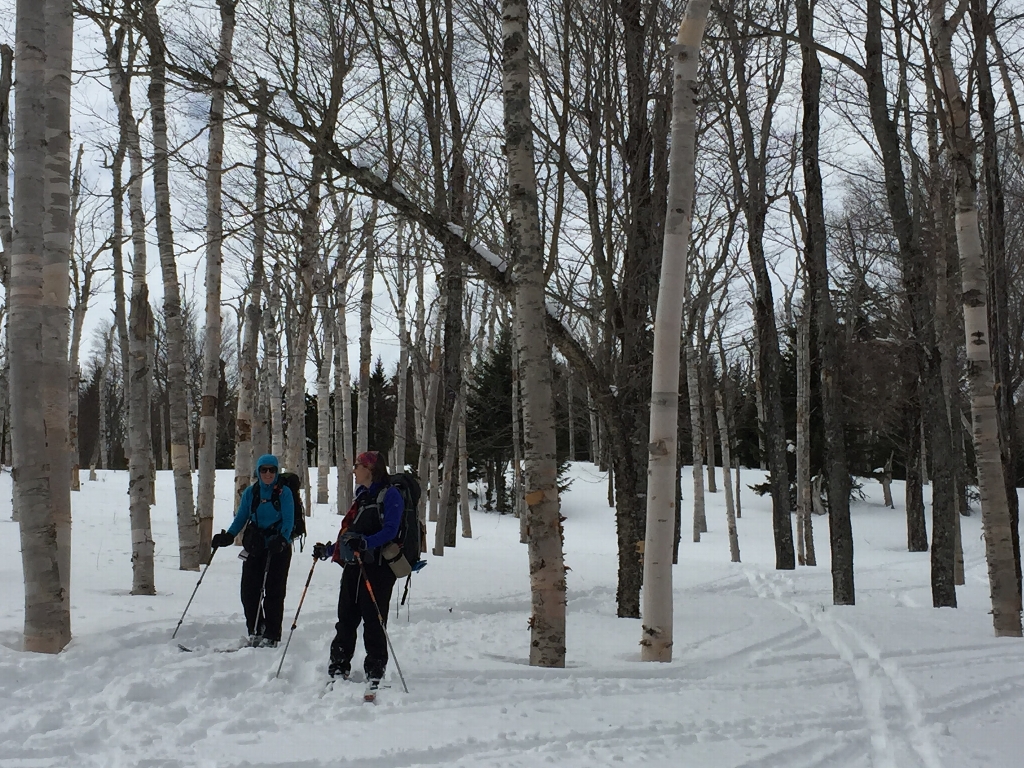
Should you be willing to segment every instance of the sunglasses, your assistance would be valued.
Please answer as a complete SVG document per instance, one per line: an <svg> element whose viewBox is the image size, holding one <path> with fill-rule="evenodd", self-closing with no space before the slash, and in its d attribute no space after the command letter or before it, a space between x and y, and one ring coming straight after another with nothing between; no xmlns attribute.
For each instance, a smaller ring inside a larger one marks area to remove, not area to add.
<svg viewBox="0 0 1024 768"><path fill-rule="evenodd" d="M259 467L259 472L262 474L266 473L275 474L277 471L275 467L269 466Z"/></svg>

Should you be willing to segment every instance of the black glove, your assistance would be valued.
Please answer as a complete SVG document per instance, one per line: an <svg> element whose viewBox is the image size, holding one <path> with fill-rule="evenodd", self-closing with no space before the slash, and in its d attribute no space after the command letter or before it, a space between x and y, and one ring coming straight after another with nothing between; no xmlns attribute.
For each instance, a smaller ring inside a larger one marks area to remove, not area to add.
<svg viewBox="0 0 1024 768"><path fill-rule="evenodd" d="M365 551L367 546L365 537L363 535L356 533L347 533L342 536L341 542L346 545L354 552L360 552Z"/></svg>
<svg viewBox="0 0 1024 768"><path fill-rule="evenodd" d="M234 541L234 536L228 533L224 529L219 533L214 535L211 540L211 545L213 549L215 549L232 545Z"/></svg>
<svg viewBox="0 0 1024 768"><path fill-rule="evenodd" d="M317 543L313 545L312 553L313 557L320 560L327 560L333 555L334 543Z"/></svg>
<svg viewBox="0 0 1024 768"><path fill-rule="evenodd" d="M273 555L281 554L291 543L281 536L276 536L268 542L268 551Z"/></svg>

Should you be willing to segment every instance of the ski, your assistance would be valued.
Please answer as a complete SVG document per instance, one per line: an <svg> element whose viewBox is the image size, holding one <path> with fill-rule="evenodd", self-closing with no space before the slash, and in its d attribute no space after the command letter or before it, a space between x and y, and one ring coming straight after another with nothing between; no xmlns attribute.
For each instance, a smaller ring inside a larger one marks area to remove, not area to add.
<svg viewBox="0 0 1024 768"><path fill-rule="evenodd" d="M320 692L318 697L322 699L332 691L333 691L336 680L334 677L330 677L325 683L322 688Z"/></svg>
<svg viewBox="0 0 1024 768"><path fill-rule="evenodd" d="M378 691L383 686L380 686L379 681L371 680L367 685L363 697L364 702L369 703L375 703Z"/></svg>
<svg viewBox="0 0 1024 768"><path fill-rule="evenodd" d="M177 646L180 651L185 652L192 653L197 651L210 650L217 653L233 653L251 646L243 645L239 647L218 648L210 649L188 647L178 642Z"/></svg>

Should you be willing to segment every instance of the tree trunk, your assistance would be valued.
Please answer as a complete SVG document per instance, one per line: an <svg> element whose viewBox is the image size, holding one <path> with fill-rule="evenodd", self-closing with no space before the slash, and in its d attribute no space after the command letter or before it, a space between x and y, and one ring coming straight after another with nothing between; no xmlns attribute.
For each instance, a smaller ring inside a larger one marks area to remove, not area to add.
<svg viewBox="0 0 1024 768"><path fill-rule="evenodd" d="M335 328L338 337L335 346L335 412L337 440L338 514L343 515L348 511L353 499L353 491L351 475L354 459L352 440L351 395L351 382L348 353L348 344L346 326L347 318L346 297L348 278L347 274L336 289L335 296L336 307Z"/></svg>
<svg viewBox="0 0 1024 768"><path fill-rule="evenodd" d="M155 594L154 561L155 546L151 531L150 508L153 492L150 468L152 457L150 386L152 374L149 331L151 314L146 276L146 262L137 258L133 262L133 276L129 323L130 341L129 353L130 375L127 390L129 409L129 507L132 535L133 594L146 595Z"/></svg>
<svg viewBox="0 0 1024 768"><path fill-rule="evenodd" d="M13 50L5 44L0 44L0 179L10 179L10 105L9 96L12 83ZM13 235L10 204L9 184L0 184L0 268L0 280L5 296L9 296L10 276L10 264ZM0 366L0 466L8 462L10 454L6 451L10 427L10 405L9 375L10 355L5 355ZM4 327L4 340L9 350L9 322ZM12 508L12 521L17 521L17 513Z"/></svg>
<svg viewBox="0 0 1024 768"><path fill-rule="evenodd" d="M445 445L444 464L444 477L442 481L439 508L442 513L447 509L450 495L453 491L455 485L451 480L450 475L457 474L458 430L461 408L461 399L457 398L448 431ZM439 557L444 555L444 549L447 545L448 533L447 529L448 517L444 514L440 514L435 529L435 539L432 554Z"/></svg>
<svg viewBox="0 0 1024 768"><path fill-rule="evenodd" d="M513 444L513 508L515 517L520 521L520 543L527 544L527 518L523 508L522 444L521 425L521 412L522 404L520 380L520 367L518 346L513 344L512 357L512 422Z"/></svg>
<svg viewBox="0 0 1024 768"><path fill-rule="evenodd" d="M771 115L767 113L756 118L761 121L755 134L754 117L747 107L749 87L746 55L735 21L725 23L731 39L733 72L740 106L737 110L741 131L742 156L733 161L745 164L745 173L733 175L746 181L743 187L736 190L742 200L742 206L747 225L747 249L755 285L753 303L758 355L758 372L764 407L764 426L773 510L773 526L777 569L794 569L795 563L790 503L784 414L780 386L781 359L772 288L765 254L764 241L768 209L766 132L771 124ZM780 82L771 83L764 110L772 111Z"/></svg>
<svg viewBox="0 0 1024 768"><path fill-rule="evenodd" d="M189 418L185 354L184 323L176 263L169 182L169 160L165 102L166 74L164 37L157 11L157 0L142 0L142 30L149 47L150 83L148 91L153 135L153 174L156 228L164 290L163 303L167 337L167 386L170 403L171 461L174 479L179 547L179 567L183 570L197 570L201 565L200 539L193 499L189 437Z"/></svg>
<svg viewBox="0 0 1024 768"><path fill-rule="evenodd" d="M80 491L79 408L79 393L81 377L80 358L81 337L92 291L92 281L95 258L84 257L81 266L81 283L78 282L78 266L75 251L75 239L81 188L83 145L80 144L71 183L70 220L68 227L70 238L69 257L72 264L75 289L74 304L71 315L72 324L70 338L69 363L69 422L68 427L70 459L71 464L70 487L72 491Z"/></svg>
<svg viewBox="0 0 1024 768"><path fill-rule="evenodd" d="M430 369L428 391L425 401L420 439L420 452L418 466L418 475L421 480L430 478L429 495L436 494L436 462L431 461L435 443L436 407L440 382L441 350L441 329L443 325L444 301L442 296L440 309L434 331L434 338L430 356ZM427 508L428 498L427 489L423 489L417 511L421 533L421 551L426 551ZM436 510L436 502L431 502L431 509Z"/></svg>
<svg viewBox="0 0 1024 768"><path fill-rule="evenodd" d="M406 318L407 284L403 235L401 222L398 227L398 246L396 251L397 299L396 313L398 325L399 359L397 371L397 397L392 466L394 471L404 471L406 460L408 396L409 356L410 341Z"/></svg>
<svg viewBox="0 0 1024 768"><path fill-rule="evenodd" d="M0 179L10 179L10 148L9 144L10 130L10 105L9 96L12 83L13 51L7 44L0 44ZM9 283L10 260L13 235L10 202L9 185L0 183L0 248L0 279L6 294Z"/></svg>
<svg viewBox="0 0 1024 768"><path fill-rule="evenodd" d="M207 164L206 169L206 291L202 397L199 440L197 513L199 526L199 551L203 562L208 564L211 554L210 543L213 527L220 375L221 325L221 287L223 231L223 212L222 189L224 134L224 84L229 76L235 20L235 0L217 0L221 24L219 45L212 75L215 86L211 91Z"/></svg>
<svg viewBox="0 0 1024 768"><path fill-rule="evenodd" d="M806 524L811 518L810 460L810 441L809 437L810 415L810 351L809 344L811 305L810 296L811 292L805 284L805 298L804 305L796 320L797 333L796 342L796 415L795 430L796 442L795 446L796 470L796 525L797 565L807 565L806 552Z"/></svg>
<svg viewBox="0 0 1024 768"><path fill-rule="evenodd" d="M710 340L704 339L702 334L699 371L701 375L701 403L703 410L703 423L708 426L703 430L706 446L706 466L707 478L706 489L708 493L717 493L715 441L715 413L714 394L715 388L713 372L708 351ZM707 530L705 521L705 526L702 532Z"/></svg>
<svg viewBox="0 0 1024 768"><path fill-rule="evenodd" d="M892 479L892 465L893 455L891 452L884 467L881 481L883 488L883 504L888 508L895 509L891 489Z"/></svg>
<svg viewBox="0 0 1024 768"><path fill-rule="evenodd" d="M264 109L257 110L254 133L256 151L254 169L253 264L245 314L243 338L239 354L239 384L235 426L234 498L232 507L237 509L242 493L251 484L256 455L261 455L265 449L257 451L254 445L254 419L253 412L257 398L258 343L262 316L261 303L262 299L266 224L266 134L267 118L265 107L269 100L266 82L261 80L259 98Z"/></svg>
<svg viewBox="0 0 1024 768"><path fill-rule="evenodd" d="M978 110L983 136L982 170L985 187L985 219L987 232L986 253L989 266L990 322L999 424L999 435L1010 522L1018 595L1022 588L1022 577L1019 526L1019 501L1016 490L1017 440L1014 406L1017 384L1011 374L1009 282L1006 253L1005 197L1002 183L995 107L986 41L990 38L995 39L995 30L985 0L974 0L971 4L972 25L977 48ZM1020 132L1020 123L1017 115L1015 129ZM1015 102L1012 107L1016 116L1017 111Z"/></svg>
<svg viewBox="0 0 1024 768"><path fill-rule="evenodd" d="M284 456L285 446L282 405L283 405L280 368L280 344L278 330L280 307L279 265L275 263L268 298L268 305L263 317L264 349L264 360L267 394L270 406L271 442L271 453L280 458Z"/></svg>
<svg viewBox="0 0 1024 768"><path fill-rule="evenodd" d="M458 431L457 437L459 446L458 457L458 470L459 508L461 523L461 534L463 538L472 538L472 528L470 516L469 489L469 476L468 465L469 459L467 441L467 410L466 405L468 397L469 372L471 368L471 357L472 345L464 341L463 346L462 375L460 380ZM466 330L470 328L472 302L467 304Z"/></svg>
<svg viewBox="0 0 1024 768"><path fill-rule="evenodd" d="M428 389L427 402L422 430L424 436L421 440L421 450L426 450L428 458L429 490L427 517L430 522L437 522L439 497L438 442L436 428L436 416L443 372L443 353L441 342L444 324L444 315L447 310L447 301L442 294L444 310L440 312L436 321L433 352L431 357L430 382Z"/></svg>
<svg viewBox="0 0 1024 768"><path fill-rule="evenodd" d="M305 417L306 376L305 372L310 339L313 329L314 278L320 245L319 218L321 203L321 189L324 166L323 159L314 153L307 201L302 213L297 278L294 282L292 296L296 322L286 335L288 355L286 406L287 433L285 444L284 466L303 477L302 487L309 493L308 473L302 474L308 466Z"/></svg>
<svg viewBox="0 0 1024 768"><path fill-rule="evenodd" d="M920 436L922 417L921 405L919 399L919 382L911 367L912 374L907 377L908 381L906 392L906 417L904 431L907 449L905 455L905 499L907 522L907 536L908 552L928 552L928 542L923 494L923 483L920 452L922 443Z"/></svg>
<svg viewBox="0 0 1024 768"><path fill-rule="evenodd" d="M933 604L937 607L956 607L956 595L953 581L954 525L952 458L952 437L942 394L941 355L935 336L933 300L929 297L927 283L927 258L921 246L919 226L915 221L906 197L907 185L902 163L899 134L889 112L883 70L881 4L879 0L868 0L866 4L865 48L865 77L872 127L879 145L885 180L885 191L894 233L899 244L903 284L910 311L912 331L922 383L922 401L927 409L927 425L932 458L933 539L931 552Z"/></svg>
<svg viewBox="0 0 1024 768"><path fill-rule="evenodd" d="M566 396L568 423L569 461L573 463L576 459L576 440L575 417L573 384L572 369L568 365L566 368Z"/></svg>
<svg viewBox="0 0 1024 768"><path fill-rule="evenodd" d="M699 54L710 4L709 0L698 0L687 5L672 51L674 70L672 109L672 132L666 224L654 332L654 354L651 398L646 523L644 550L641 658L646 661L671 662L673 639L672 548L676 517L677 463L680 345L684 299L689 295L687 269L695 183L695 147ZM699 402L692 346L686 349L691 421L693 428L695 500L700 473L698 458L701 442L694 414ZM694 539L698 542L700 534L695 501Z"/></svg>
<svg viewBox="0 0 1024 768"><path fill-rule="evenodd" d="M369 450L369 385L371 361L372 306L373 292L374 264L376 248L373 242L377 208L374 202L372 211L366 222L364 229L364 239L366 254L362 272L363 282L360 303L360 325L357 430L355 449L356 454Z"/></svg>
<svg viewBox="0 0 1024 768"><path fill-rule="evenodd" d="M16 45L18 56L18 74L15 91L14 219L19 225L11 244L9 302L13 471L13 505L19 520L25 595L24 650L57 654L71 639L69 573L62 570L70 566L70 497L67 434L67 321L69 286L67 276L69 236L67 227L70 169L70 106L72 19L70 2L47 0L41 3L18 3ZM43 232L57 234L52 242L43 239Z"/></svg>
<svg viewBox="0 0 1024 768"><path fill-rule="evenodd" d="M703 473L703 458L704 442L702 436L699 378L697 367L698 354L692 344L686 343L685 348L688 397L691 433L693 501L693 517L692 534L694 543L700 541L701 533L707 530Z"/></svg>
<svg viewBox="0 0 1024 768"><path fill-rule="evenodd" d="M723 461L723 484L725 493L727 524L730 549L731 562L740 562L740 555L731 477L731 456L728 429L722 392L716 390L717 417Z"/></svg>
<svg viewBox="0 0 1024 768"><path fill-rule="evenodd" d="M988 283L978 215L975 169L975 146L967 110L953 66L951 48L952 36L959 22L960 12L947 22L944 3L932 0L930 4L932 41L938 78L945 98L945 132L953 166L956 189L956 232L961 265L963 312L967 359L967 375L970 386L974 444L982 512L995 636L1022 636L1021 605L1018 592L1006 489L998 436L998 417L994 393L995 383L989 339L988 314Z"/></svg>
<svg viewBox="0 0 1024 768"><path fill-rule="evenodd" d="M329 478L332 461L330 431L330 397L331 371L333 359L333 333L330 328L330 318L328 308L327 294L328 286L324 285L317 290L317 298L323 329L323 351L317 381L317 504L329 504Z"/></svg>
<svg viewBox="0 0 1024 768"><path fill-rule="evenodd" d="M502 0L504 70L503 87L505 151L508 163L509 197L508 235L516 279L516 343L519 349L524 397L524 419L526 454L526 503L528 507L528 543L532 600L530 665L534 666L565 667L565 596L566 588L557 479L557 466L551 383L550 349L545 326L544 259L537 204L537 188L534 164L527 34L528 14L526 3L519 0Z"/></svg>

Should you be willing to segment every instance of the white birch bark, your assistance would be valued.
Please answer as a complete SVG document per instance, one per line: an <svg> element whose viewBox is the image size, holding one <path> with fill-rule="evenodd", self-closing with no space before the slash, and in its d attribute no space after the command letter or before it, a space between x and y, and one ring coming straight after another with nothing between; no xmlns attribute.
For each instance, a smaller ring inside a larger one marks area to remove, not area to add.
<svg viewBox="0 0 1024 768"><path fill-rule="evenodd" d="M133 114L129 75L134 61L130 50L127 68L121 60L124 37L123 29L112 35L104 28L107 51L107 64L113 99L117 110L120 135L129 159L130 180L127 187L132 246L132 279L128 321L127 366L124 371L125 396L128 407L129 513L131 532L133 581L132 594L155 594L154 551L149 509L153 493L150 466L152 462L152 432L150 402L150 385L153 375L150 359L149 325L151 317L146 280L147 260L146 225L143 204L143 162L137 122Z"/></svg>
<svg viewBox="0 0 1024 768"><path fill-rule="evenodd" d="M46 169L44 180L43 279L44 303L51 304L55 311L43 315L42 343L44 359L59 353L64 363L52 371L64 375L62 393L47 382L45 408L54 412L53 431L46 434L52 466L66 472L63 479L51 480L51 507L56 530L61 585L66 597L70 599L71 565L70 432L67 385L70 373L67 356L70 342L69 303L70 286L66 271L54 271L59 266L66 270L70 262L75 223L70 174L71 156L71 87L73 32L73 14L68 0L47 0L46 21Z"/></svg>
<svg viewBox="0 0 1024 768"><path fill-rule="evenodd" d="M954 67L951 50L952 38L967 4L961 4L951 19L945 20L945 2L930 0L931 30L935 66L946 102L945 123L947 143L955 172L957 246L960 254L964 327L966 340L967 376L970 388L973 433L995 636L1022 636L1021 603L1017 587L1009 512L998 438L998 424L988 322L988 279L979 223L975 169L975 147L968 112Z"/></svg>
<svg viewBox="0 0 1024 768"><path fill-rule="evenodd" d="M642 660L670 662L673 642L672 545L676 514L676 476L679 363L683 305L687 282L687 265L694 191L694 158L698 57L711 0L691 0L686 7L673 49L674 71L672 110L672 139L669 160L669 184L663 253L655 324L647 498L647 522L644 549ZM697 398L696 390L690 389L691 402Z"/></svg>
<svg viewBox="0 0 1024 768"><path fill-rule="evenodd" d="M206 168L206 292L202 395L199 438L197 515L199 524L199 549L202 562L208 562L211 555L210 541L213 533L214 498L217 443L222 326L221 315L221 293L223 250L223 203L222 199L223 173L225 83L230 73L233 38L235 26L235 0L217 0L221 24L219 44L213 70L209 121L208 152Z"/></svg>
<svg viewBox="0 0 1024 768"><path fill-rule="evenodd" d="M11 244L9 302L13 471L13 503L19 521L25 596L24 650L57 654L71 639L69 576L61 570L70 566L70 553L61 549L70 546L70 494L67 443L68 414L67 407L68 358L66 321L69 297L67 207L56 196L68 201L70 178L70 108L71 4L65 0L47 0L37 3L19 2L17 9L14 157L14 220L19 224ZM60 55L45 56L56 44L63 48Z"/></svg>
<svg viewBox="0 0 1024 768"><path fill-rule="evenodd" d="M530 72L528 56L528 7L525 0L502 0L504 138L508 163L510 251L514 254L516 321L516 344L520 351L525 441L525 500L528 510L528 546L532 600L530 658L531 666L565 667L565 606L566 580L563 560L551 376L551 350L545 328L546 307L543 243L540 231L530 97Z"/></svg>
<svg viewBox="0 0 1024 768"><path fill-rule="evenodd" d="M166 79L165 43L157 8L157 0L142 0L142 29L149 47L150 83L148 90L153 142L153 176L157 238L163 282L163 304L167 338L167 385L170 408L170 448L176 503L180 570L198 570L202 561L192 485L189 416L184 337L184 323L176 261L169 182L169 157L165 101Z"/></svg>
<svg viewBox="0 0 1024 768"><path fill-rule="evenodd" d="M255 456L264 452L265 446L259 451L254 444L255 431L253 410L257 400L258 341L261 327L266 218L266 133L267 119L266 110L269 100L266 82L260 79L257 99L261 108L257 111L254 130L256 147L254 167L253 263L251 279L244 316L244 325L239 353L239 385L235 424L234 492L233 508L237 509L242 493L252 482ZM265 419L261 414L256 420Z"/></svg>

